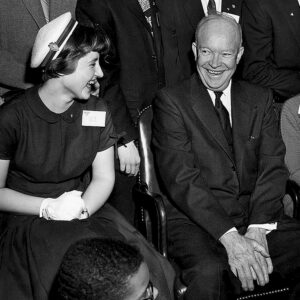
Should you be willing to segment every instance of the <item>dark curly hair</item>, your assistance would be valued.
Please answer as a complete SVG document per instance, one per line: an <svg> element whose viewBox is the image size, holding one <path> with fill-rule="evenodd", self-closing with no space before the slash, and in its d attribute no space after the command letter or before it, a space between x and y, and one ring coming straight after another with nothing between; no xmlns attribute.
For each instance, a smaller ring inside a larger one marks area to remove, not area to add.
<svg viewBox="0 0 300 300"><path fill-rule="evenodd" d="M137 272L144 259L138 249L123 242L118 240L93 238L78 241L68 249L64 257L61 265L54 285L52 291L52 299L87 300L118 300L126 298L130 292L128 282L130 277Z"/></svg>
<svg viewBox="0 0 300 300"><path fill-rule="evenodd" d="M56 59L50 61L42 71L43 75L42 76L43 82L51 78L56 78L65 75L70 74L74 72L77 66L78 60L87 54L92 51L100 53L101 60L105 62L110 51L111 45L110 40L104 31L99 27L95 28L78 25L66 43Z"/></svg>

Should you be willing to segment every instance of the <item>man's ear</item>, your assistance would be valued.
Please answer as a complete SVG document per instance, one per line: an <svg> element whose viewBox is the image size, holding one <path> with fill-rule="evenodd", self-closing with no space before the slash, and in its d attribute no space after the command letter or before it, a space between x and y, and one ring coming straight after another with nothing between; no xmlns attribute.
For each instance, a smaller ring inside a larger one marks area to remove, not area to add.
<svg viewBox="0 0 300 300"><path fill-rule="evenodd" d="M197 59L197 47L196 42L193 42L192 45L192 49L194 56L196 62Z"/></svg>
<svg viewBox="0 0 300 300"><path fill-rule="evenodd" d="M237 64L238 64L244 52L244 48L242 45L239 49L239 51L237 57Z"/></svg>

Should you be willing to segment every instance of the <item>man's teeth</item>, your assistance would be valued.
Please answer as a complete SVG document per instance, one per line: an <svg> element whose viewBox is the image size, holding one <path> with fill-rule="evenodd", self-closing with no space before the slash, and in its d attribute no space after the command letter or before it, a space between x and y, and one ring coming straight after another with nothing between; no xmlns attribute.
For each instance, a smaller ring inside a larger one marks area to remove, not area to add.
<svg viewBox="0 0 300 300"><path fill-rule="evenodd" d="M222 71L216 71L208 70L209 73L214 75L218 75L222 74Z"/></svg>

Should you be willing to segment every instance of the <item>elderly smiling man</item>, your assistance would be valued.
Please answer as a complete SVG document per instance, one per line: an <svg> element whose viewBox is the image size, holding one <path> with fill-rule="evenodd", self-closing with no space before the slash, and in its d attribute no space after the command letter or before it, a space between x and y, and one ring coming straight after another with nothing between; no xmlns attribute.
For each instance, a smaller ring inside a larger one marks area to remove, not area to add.
<svg viewBox="0 0 300 300"><path fill-rule="evenodd" d="M192 46L197 66L197 73L177 87L162 90L159 94L154 106L154 145L157 162L168 197L167 204L169 251L182 270L182 278L187 287L185 299L229 299L243 290L254 290L254 281L263 286L268 283L271 272L278 272L283 276L296 274L300 265L300 226L297 221L284 216L281 200L285 192L287 173L283 160L285 151L272 105L272 96L269 90L244 82L237 82L231 79L243 54L241 29L234 19L222 14L215 14L203 18L196 29L196 41Z"/></svg>

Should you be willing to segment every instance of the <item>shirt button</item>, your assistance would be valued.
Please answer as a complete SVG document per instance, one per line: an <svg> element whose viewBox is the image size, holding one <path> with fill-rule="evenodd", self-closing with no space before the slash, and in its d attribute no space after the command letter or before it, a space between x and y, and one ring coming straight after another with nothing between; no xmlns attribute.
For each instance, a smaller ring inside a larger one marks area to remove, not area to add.
<svg viewBox="0 0 300 300"><path fill-rule="evenodd" d="M70 117L73 118L73 114L70 114Z"/></svg>

